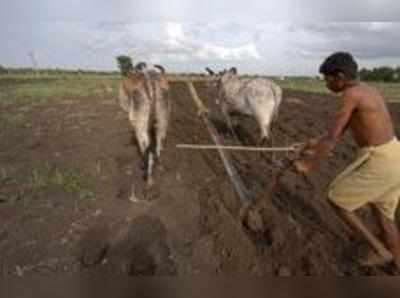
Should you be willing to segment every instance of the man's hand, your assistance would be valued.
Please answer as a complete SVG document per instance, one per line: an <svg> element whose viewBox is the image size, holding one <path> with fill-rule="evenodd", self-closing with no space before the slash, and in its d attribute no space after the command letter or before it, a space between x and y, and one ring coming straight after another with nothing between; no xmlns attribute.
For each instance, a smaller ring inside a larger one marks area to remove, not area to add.
<svg viewBox="0 0 400 298"><path fill-rule="evenodd" d="M335 147L335 143L325 137L321 137L319 138L315 138L311 139L304 144L303 145L301 150L300 151L305 154L310 156L314 156L316 160L317 159L322 159L331 155L331 150Z"/></svg>
<svg viewBox="0 0 400 298"><path fill-rule="evenodd" d="M209 114L209 110L207 108L203 107L203 108L199 110L197 114L199 118L200 116L200 118L203 117L207 117Z"/></svg>
<svg viewBox="0 0 400 298"><path fill-rule="evenodd" d="M305 175L311 172L314 167L315 166L313 161L307 160L299 160L294 162L294 167L297 173Z"/></svg>
<svg viewBox="0 0 400 298"><path fill-rule="evenodd" d="M303 151L305 153L308 155L314 155L316 152L318 146L320 142L321 138L313 138L309 140L304 144Z"/></svg>
<svg viewBox="0 0 400 298"><path fill-rule="evenodd" d="M305 142L299 143L295 143L293 146L297 151L311 155L314 153L315 149L314 147L318 144L320 139L318 138L314 138Z"/></svg>

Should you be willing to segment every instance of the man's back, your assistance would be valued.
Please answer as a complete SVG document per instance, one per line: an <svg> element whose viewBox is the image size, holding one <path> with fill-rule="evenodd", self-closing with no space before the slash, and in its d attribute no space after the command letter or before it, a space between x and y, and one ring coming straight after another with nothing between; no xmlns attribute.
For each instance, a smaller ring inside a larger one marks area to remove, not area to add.
<svg viewBox="0 0 400 298"><path fill-rule="evenodd" d="M349 100L356 101L356 106L351 117L349 125L355 140L360 147L378 146L386 143L393 139L395 134L391 117L389 113L384 99L377 89L362 83L348 89L342 94L345 101Z"/></svg>

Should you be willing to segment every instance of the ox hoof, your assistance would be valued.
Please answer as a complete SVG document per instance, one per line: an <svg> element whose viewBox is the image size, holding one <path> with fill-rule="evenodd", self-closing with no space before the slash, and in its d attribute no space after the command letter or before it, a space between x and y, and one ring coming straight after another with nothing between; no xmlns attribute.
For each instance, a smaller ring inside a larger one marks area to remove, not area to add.
<svg viewBox="0 0 400 298"><path fill-rule="evenodd" d="M157 169L160 171L164 171L165 169L165 167L161 164L160 163L157 165Z"/></svg>
<svg viewBox="0 0 400 298"><path fill-rule="evenodd" d="M259 146L263 146L267 144L268 142L268 137L265 136L261 138L258 143Z"/></svg>
<svg viewBox="0 0 400 298"><path fill-rule="evenodd" d="M147 180L147 184L146 185L148 189L152 187L154 184L154 182L152 178L148 178Z"/></svg>
<svg viewBox="0 0 400 298"><path fill-rule="evenodd" d="M136 203L140 202L140 200L134 195L136 194L131 194L131 195L128 200L131 202Z"/></svg>

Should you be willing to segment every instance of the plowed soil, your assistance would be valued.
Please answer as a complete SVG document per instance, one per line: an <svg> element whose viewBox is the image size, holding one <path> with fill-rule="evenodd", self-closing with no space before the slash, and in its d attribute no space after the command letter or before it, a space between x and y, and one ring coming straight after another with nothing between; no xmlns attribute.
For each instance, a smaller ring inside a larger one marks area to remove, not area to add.
<svg viewBox="0 0 400 298"><path fill-rule="evenodd" d="M101 271L127 275L151 275L240 274L292 276L317 275L395 275L393 266L363 268L357 264L357 258L370 248L359 236L352 234L336 215L326 201L326 189L329 183L354 157L357 148L347 135L337 148L333 157L322 163L320 169L309 177L310 183L290 172L283 176L280 186L274 194L265 194L268 199L262 212L263 219L266 229L264 233L255 233L242 226L238 218L240 204L224 168L217 151L177 150L174 145L182 143L211 144L211 139L195 108L185 84L175 83L172 90L173 111L170 129L161 165L156 171L155 186L147 191L144 186L140 158L126 115L118 106L115 98L106 94L97 97L70 99L61 99L56 102L25 107L9 105L0 107L1 113L22 114L30 124L2 129L0 155L1 176L0 185L0 245L1 275L16 275L50 274L64 272ZM279 121L273 128L273 142L274 146L285 146L322 134L339 105L338 100L332 97L285 90ZM249 189L256 193L262 193L287 156L279 152L272 158L271 153L234 152L232 156L234 164ZM50 173L79 173L78 186L72 192L56 185L39 188L37 170L44 168ZM210 94L203 84L197 84L197 89L201 98L211 110L211 116L226 144L237 144L226 129ZM243 145L256 145L259 132L254 120L246 118L238 118L237 130ZM399 134L400 106L392 104L390 108ZM359 212L373 229L377 225L369 210ZM128 201L133 182L139 202Z"/></svg>

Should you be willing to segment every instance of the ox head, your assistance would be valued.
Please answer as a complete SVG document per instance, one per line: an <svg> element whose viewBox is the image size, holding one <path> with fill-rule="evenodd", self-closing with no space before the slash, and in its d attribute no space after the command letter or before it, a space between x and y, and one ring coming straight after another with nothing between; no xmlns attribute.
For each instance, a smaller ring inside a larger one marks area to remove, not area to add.
<svg viewBox="0 0 400 298"><path fill-rule="evenodd" d="M134 70L138 72L144 72L151 71L148 67L146 62L140 62L135 65ZM153 65L154 68L158 70L161 74L165 74L166 71L164 67L161 65L155 64L157 65Z"/></svg>
<svg viewBox="0 0 400 298"><path fill-rule="evenodd" d="M140 62L136 64L134 68L136 72L137 71L142 72L146 70L147 66L148 65L144 62Z"/></svg>
<svg viewBox="0 0 400 298"><path fill-rule="evenodd" d="M228 70L226 69L217 73L207 67L206 70L209 75L210 75L211 79L211 80L208 85L208 89L210 90L210 95L216 98L216 104L219 105L223 99L224 95L224 87L227 82L236 77L237 77L238 72L236 67L233 67Z"/></svg>
<svg viewBox="0 0 400 298"><path fill-rule="evenodd" d="M136 64L134 68L135 72L144 74L146 78L159 78L164 75L165 75L166 71L164 67L160 65L153 65L149 66L144 62L138 62L140 63Z"/></svg>

